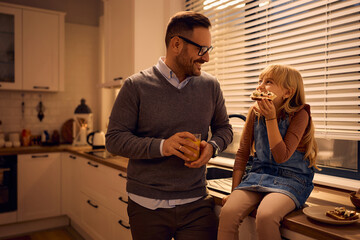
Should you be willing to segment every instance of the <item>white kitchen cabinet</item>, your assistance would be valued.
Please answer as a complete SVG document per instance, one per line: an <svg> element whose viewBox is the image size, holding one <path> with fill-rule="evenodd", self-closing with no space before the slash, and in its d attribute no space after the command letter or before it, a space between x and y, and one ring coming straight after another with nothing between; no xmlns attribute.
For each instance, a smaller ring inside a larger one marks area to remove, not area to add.
<svg viewBox="0 0 360 240"><path fill-rule="evenodd" d="M2 5L0 5L0 90L14 90L22 88L22 11L20 8L16 8Z"/></svg>
<svg viewBox="0 0 360 240"><path fill-rule="evenodd" d="M60 153L47 153L43 154L32 154L18 155L18 221L24 221L57 216L61 215L61 196L60 192L61 188L61 166Z"/></svg>
<svg viewBox="0 0 360 240"><path fill-rule="evenodd" d="M127 212L127 202L128 200L126 190L126 173L122 171L112 168L88 159L79 158L80 168L80 176L81 182L80 186L82 199L81 202L81 220L80 224L94 239L121 239L126 240L131 239L130 227Z"/></svg>
<svg viewBox="0 0 360 240"><path fill-rule="evenodd" d="M111 237L111 211L106 208L98 201L90 197L83 193L81 193L81 225L84 230L94 239L99 240L109 240Z"/></svg>
<svg viewBox="0 0 360 240"><path fill-rule="evenodd" d="M135 20L134 15L135 14L134 9L135 1L131 0L103 0L104 4L104 39L105 83L112 83L121 77L124 79L128 77L134 73L134 24Z"/></svg>
<svg viewBox="0 0 360 240"><path fill-rule="evenodd" d="M67 153L63 153L61 159L61 182L62 180L61 189L61 195L62 201L61 199L62 206L61 211L63 215L67 215L76 222L79 222L81 213L80 204L80 173L79 175L80 170L78 156L73 154Z"/></svg>
<svg viewBox="0 0 360 240"><path fill-rule="evenodd" d="M51 12L33 9L24 9L23 12L23 90L50 91L57 91L63 89L63 67L64 23L64 14L60 14L56 12Z"/></svg>
<svg viewBox="0 0 360 240"><path fill-rule="evenodd" d="M83 158L79 158L80 173L80 177L81 191L87 195L92 197L97 200L102 202L106 201L106 195L105 197L106 187L107 183L104 177L105 173L104 174L105 166L101 164L91 160Z"/></svg>
<svg viewBox="0 0 360 240"><path fill-rule="evenodd" d="M131 240L132 238L130 228L130 226L128 222L118 215L114 214L111 214L110 224L111 228L111 240L116 240L120 239L127 240Z"/></svg>
<svg viewBox="0 0 360 240"><path fill-rule="evenodd" d="M132 239L131 234L128 215L127 212L128 198L126 190L126 173L122 171L110 168L106 168L106 181L109 183L106 194L107 198L106 197L107 202L106 203L111 209L112 213L110 217L111 235L111 240L115 240L120 239L128 240Z"/></svg>
<svg viewBox="0 0 360 240"><path fill-rule="evenodd" d="M1 21L0 34L0 89L9 90L48 91L60 91L64 90L64 33L65 13L5 3L0 3L0 21L7 18L14 16L14 23L4 24ZM13 31L3 30L3 27L8 25L13 27ZM13 47L9 43L13 37Z"/></svg>

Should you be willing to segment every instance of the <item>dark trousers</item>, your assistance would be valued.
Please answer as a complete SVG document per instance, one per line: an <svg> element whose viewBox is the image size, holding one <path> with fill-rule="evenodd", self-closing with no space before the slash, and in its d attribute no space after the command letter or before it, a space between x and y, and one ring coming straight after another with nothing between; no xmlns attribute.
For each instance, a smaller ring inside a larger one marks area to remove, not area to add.
<svg viewBox="0 0 360 240"><path fill-rule="evenodd" d="M217 235L218 219L214 212L214 202L212 196L208 196L194 202L177 206L173 208L163 208L152 210L143 207L134 202L129 197L128 208L129 222L130 224L132 236L134 240L169 240L173 238L176 240L217 240Z"/></svg>

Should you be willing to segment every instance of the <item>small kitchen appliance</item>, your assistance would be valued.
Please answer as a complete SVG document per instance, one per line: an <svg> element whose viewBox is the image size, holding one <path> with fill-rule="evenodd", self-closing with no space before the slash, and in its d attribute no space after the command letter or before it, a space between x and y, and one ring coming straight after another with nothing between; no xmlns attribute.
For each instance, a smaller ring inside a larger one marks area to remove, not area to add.
<svg viewBox="0 0 360 240"><path fill-rule="evenodd" d="M73 145L78 146L82 146L87 145L87 135L91 132L93 131L93 115L90 109L85 103L85 99L81 99L81 104L77 106L77 107L74 112L73 131Z"/></svg>
<svg viewBox="0 0 360 240"><path fill-rule="evenodd" d="M91 132L87 137L87 143L92 146L92 149L105 149L105 133L101 131L94 131L96 132Z"/></svg>

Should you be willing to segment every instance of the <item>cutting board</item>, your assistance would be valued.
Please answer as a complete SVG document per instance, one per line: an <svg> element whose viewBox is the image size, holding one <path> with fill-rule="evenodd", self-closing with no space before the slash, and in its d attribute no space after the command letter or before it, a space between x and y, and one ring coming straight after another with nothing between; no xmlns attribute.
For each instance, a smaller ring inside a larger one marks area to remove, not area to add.
<svg viewBox="0 0 360 240"><path fill-rule="evenodd" d="M70 143L70 145L73 141L73 119L69 119L62 125L61 130L61 136L62 138L64 143Z"/></svg>

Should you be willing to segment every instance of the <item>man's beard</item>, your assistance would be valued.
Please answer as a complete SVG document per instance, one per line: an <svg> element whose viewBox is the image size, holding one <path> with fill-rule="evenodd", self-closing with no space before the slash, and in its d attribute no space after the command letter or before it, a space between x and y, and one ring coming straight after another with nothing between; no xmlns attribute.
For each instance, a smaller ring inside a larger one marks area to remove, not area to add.
<svg viewBox="0 0 360 240"><path fill-rule="evenodd" d="M201 73L201 71L197 71L194 69L198 67L195 66L196 61L197 62L203 63L200 58L200 60L193 60L188 56L186 47L184 47L181 52L179 56L176 57L176 62L180 70L184 73L185 77L195 76L199 76Z"/></svg>

